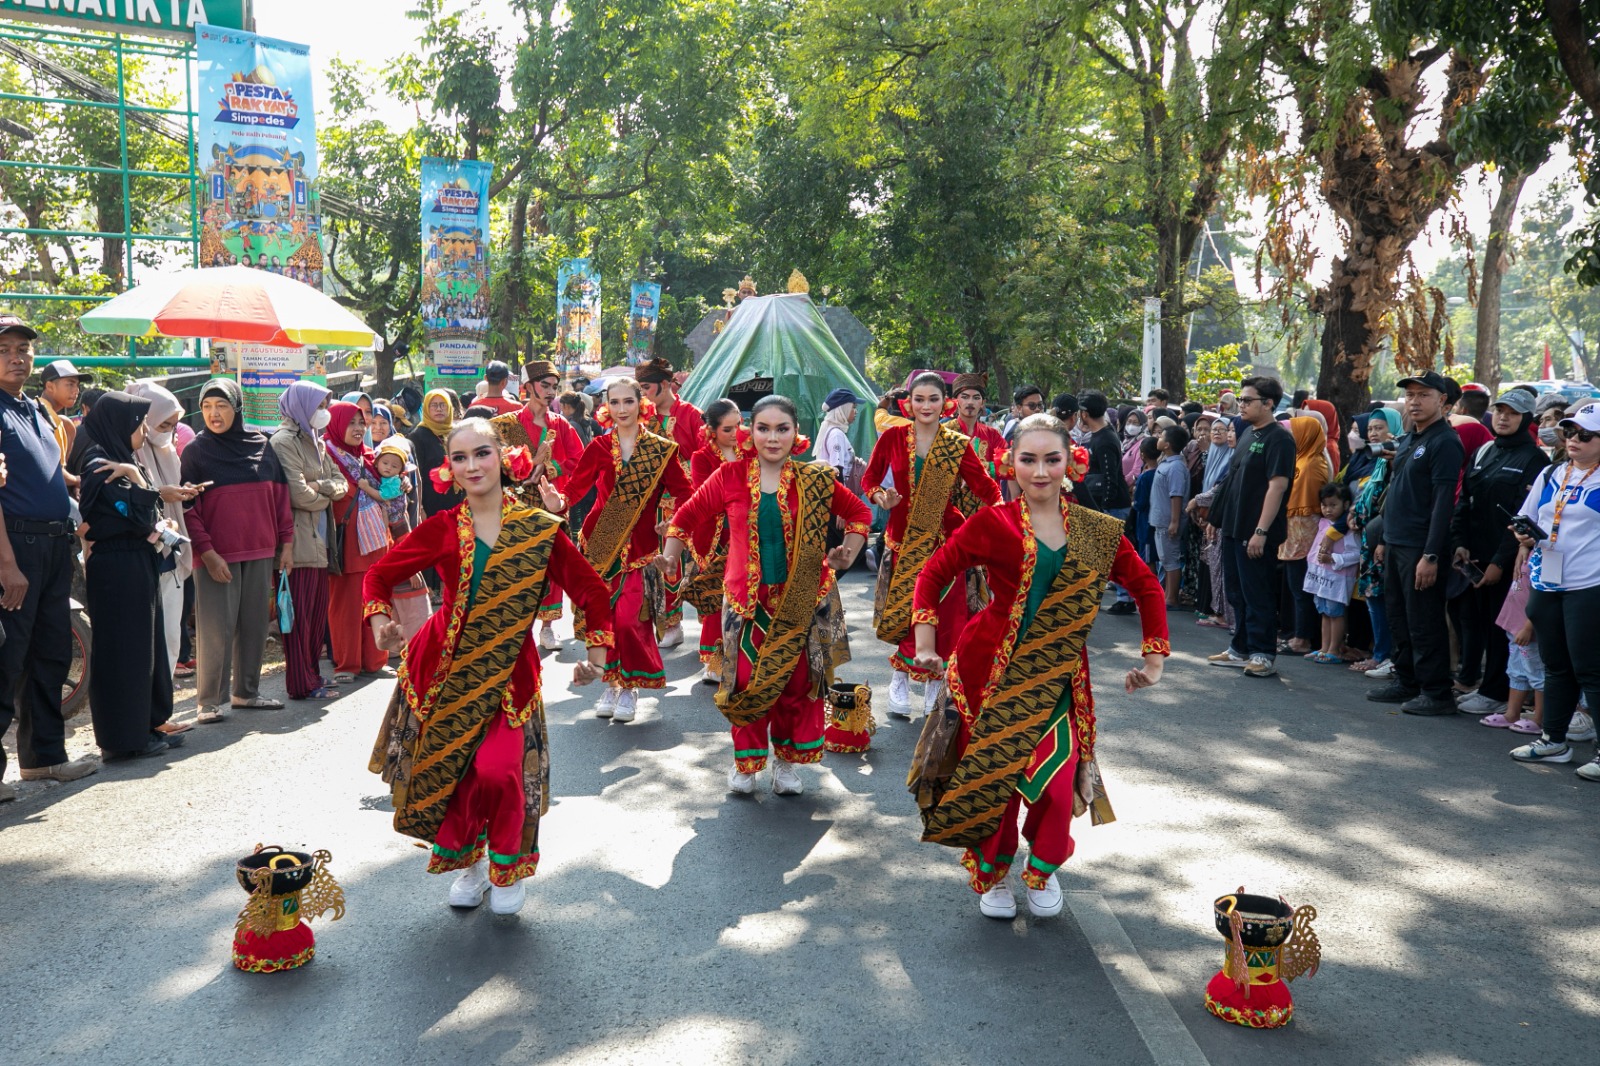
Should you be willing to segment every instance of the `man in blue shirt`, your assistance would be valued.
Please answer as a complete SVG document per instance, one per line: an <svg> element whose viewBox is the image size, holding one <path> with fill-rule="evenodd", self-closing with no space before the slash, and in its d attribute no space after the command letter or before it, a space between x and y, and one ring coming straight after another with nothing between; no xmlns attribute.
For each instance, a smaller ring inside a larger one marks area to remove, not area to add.
<svg viewBox="0 0 1600 1066"><path fill-rule="evenodd" d="M18 756L23 780L76 780L98 770L96 761L67 759L61 700L71 661L70 598L73 567L74 532L59 448L49 418L36 401L24 395L23 386L32 371L34 331L14 315L0 315L0 454L5 455L6 481L0 488L0 520L6 535L0 538L0 622L5 638L0 647L0 736L18 719ZM15 791L0 782L0 802L15 798ZM4 772L6 755L0 747L0 775Z"/></svg>

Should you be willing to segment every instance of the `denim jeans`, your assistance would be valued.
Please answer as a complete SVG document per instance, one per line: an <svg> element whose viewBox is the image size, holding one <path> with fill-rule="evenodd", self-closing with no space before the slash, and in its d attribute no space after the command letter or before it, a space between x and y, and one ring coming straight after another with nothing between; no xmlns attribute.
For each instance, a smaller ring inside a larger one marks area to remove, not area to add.
<svg viewBox="0 0 1600 1066"><path fill-rule="evenodd" d="M1373 637L1372 659L1378 662L1388 661L1393 655L1392 637L1383 596L1369 596L1365 601L1367 605Z"/></svg>

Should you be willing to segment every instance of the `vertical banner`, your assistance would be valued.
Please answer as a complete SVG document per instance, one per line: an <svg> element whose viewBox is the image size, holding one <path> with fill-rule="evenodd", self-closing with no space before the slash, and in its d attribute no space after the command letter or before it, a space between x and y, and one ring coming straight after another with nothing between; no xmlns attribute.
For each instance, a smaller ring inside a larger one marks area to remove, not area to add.
<svg viewBox="0 0 1600 1066"><path fill-rule="evenodd" d="M626 362L630 365L641 365L651 358L654 339L659 317L659 306L662 286L656 282L636 281L631 284L631 295Z"/></svg>
<svg viewBox="0 0 1600 1066"><path fill-rule="evenodd" d="M199 93L196 156L201 173L200 257L203 267L246 266L285 276L321 290L324 280L316 131L308 46L205 24L196 27ZM291 382L305 376L325 382L322 358L305 348L214 342L213 360L239 375L248 425L273 428L279 423L278 396Z"/></svg>
<svg viewBox="0 0 1600 1066"><path fill-rule="evenodd" d="M557 282L557 344L560 366L564 377L577 372L592 377L602 369L601 320L601 277L587 257L561 260L558 267Z"/></svg>
<svg viewBox="0 0 1600 1066"><path fill-rule="evenodd" d="M199 84L197 157L202 179L200 253L202 266L245 265L284 275L321 289L323 280L316 132L308 47L204 24L196 31Z"/></svg>
<svg viewBox="0 0 1600 1066"><path fill-rule="evenodd" d="M1140 387L1141 401L1153 389L1161 387L1161 321L1162 301L1156 297L1146 297L1144 301L1144 322Z"/></svg>
<svg viewBox="0 0 1600 1066"><path fill-rule="evenodd" d="M490 323L489 306L489 189L493 166L484 162L423 158L421 168L421 233L423 253L421 292L427 387L443 387L458 393L470 388L481 374L487 352Z"/></svg>
<svg viewBox="0 0 1600 1066"><path fill-rule="evenodd" d="M278 398L296 380L310 380L325 387L327 382L324 355L318 348L304 346L282 346L235 342L212 342L213 373L237 373L244 398L243 417L247 426L268 431L276 429L281 420Z"/></svg>

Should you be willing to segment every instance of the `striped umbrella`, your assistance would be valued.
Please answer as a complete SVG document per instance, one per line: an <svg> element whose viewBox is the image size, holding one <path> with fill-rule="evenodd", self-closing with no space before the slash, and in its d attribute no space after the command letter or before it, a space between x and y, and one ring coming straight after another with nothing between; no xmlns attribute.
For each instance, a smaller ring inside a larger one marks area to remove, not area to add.
<svg viewBox="0 0 1600 1066"><path fill-rule="evenodd" d="M380 350L384 340L347 309L319 291L299 281L259 269L237 266L177 270L137 286L82 315L79 323L87 333L140 337L203 338L284 346L314 345L327 348Z"/></svg>

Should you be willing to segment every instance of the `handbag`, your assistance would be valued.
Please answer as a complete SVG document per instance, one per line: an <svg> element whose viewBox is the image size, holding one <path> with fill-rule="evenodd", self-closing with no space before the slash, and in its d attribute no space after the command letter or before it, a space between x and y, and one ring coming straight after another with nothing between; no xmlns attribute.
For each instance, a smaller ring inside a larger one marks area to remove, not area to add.
<svg viewBox="0 0 1600 1066"><path fill-rule="evenodd" d="M946 688L936 708L925 721L916 745L907 779L907 790L916 797L920 809L927 810L936 806L947 790L962 753L960 738L960 714Z"/></svg>
<svg viewBox="0 0 1600 1066"><path fill-rule="evenodd" d="M327 546L327 569L330 576L343 576L343 566L344 546L348 532L347 527L355 515L359 507L359 501L353 501L344 519L340 521L330 521L328 525ZM332 506L331 502L329 511L331 519Z"/></svg>
<svg viewBox="0 0 1600 1066"><path fill-rule="evenodd" d="M281 633L286 634L291 633L294 622L294 608L289 587L289 571L281 571L278 585L277 598L278 627Z"/></svg>

